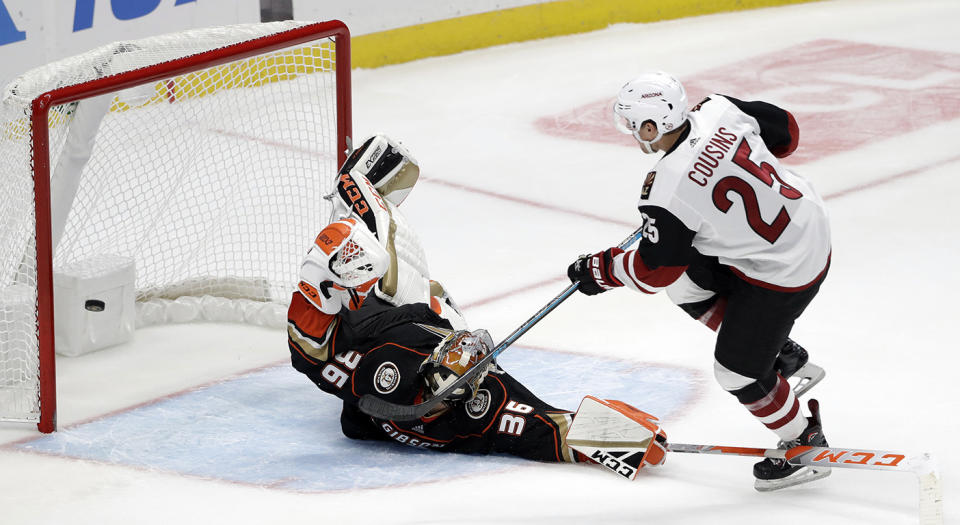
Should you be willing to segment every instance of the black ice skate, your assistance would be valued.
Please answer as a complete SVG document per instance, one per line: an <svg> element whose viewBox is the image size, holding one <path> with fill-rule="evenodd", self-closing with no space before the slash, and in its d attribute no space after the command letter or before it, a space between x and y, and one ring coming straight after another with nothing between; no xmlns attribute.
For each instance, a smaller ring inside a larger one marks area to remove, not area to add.
<svg viewBox="0 0 960 525"><path fill-rule="evenodd" d="M784 379L795 377L799 379L793 388L795 396L800 397L824 378L825 372L822 367L809 362L809 356L806 350L795 342L788 338L780 351L775 363L775 367Z"/></svg>
<svg viewBox="0 0 960 525"><path fill-rule="evenodd" d="M768 458L754 465L755 489L762 492L776 490L816 480L828 476L832 469L825 467L797 465L790 464L784 459ZM818 401L811 399L808 404L811 414L807 426L801 435L797 438L788 442L780 442L779 448L786 449L801 445L819 447L829 446L823 434Z"/></svg>

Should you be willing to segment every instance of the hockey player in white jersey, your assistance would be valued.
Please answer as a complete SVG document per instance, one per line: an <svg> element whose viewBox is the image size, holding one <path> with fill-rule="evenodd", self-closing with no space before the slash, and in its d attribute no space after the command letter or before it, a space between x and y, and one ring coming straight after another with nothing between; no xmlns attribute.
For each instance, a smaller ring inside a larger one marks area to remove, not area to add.
<svg viewBox="0 0 960 525"><path fill-rule="evenodd" d="M688 111L686 92L680 82L664 72L649 72L623 86L613 107L617 128L634 136L645 153L664 153L644 180L638 205L644 228L642 240L631 251L612 248L579 258L568 267L568 276L589 296L620 286L650 294L665 290L675 303L716 332L715 379L780 439L783 448L799 445L825 446L817 402L810 401L811 417L806 417L787 379L809 361L805 350L788 338L794 323L818 291L829 266L831 247L829 224L824 204L809 182L784 167L779 160L790 155L798 145L799 129L791 113L766 102L747 102L714 93ZM767 459L753 466L757 490L773 490L827 476L830 470L790 465L782 460Z"/></svg>

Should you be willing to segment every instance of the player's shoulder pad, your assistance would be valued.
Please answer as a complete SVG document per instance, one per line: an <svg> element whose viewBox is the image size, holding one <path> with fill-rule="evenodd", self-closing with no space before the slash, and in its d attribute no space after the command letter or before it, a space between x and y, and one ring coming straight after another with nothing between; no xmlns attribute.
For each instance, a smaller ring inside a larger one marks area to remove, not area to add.
<svg viewBox="0 0 960 525"><path fill-rule="evenodd" d="M743 103L732 97L726 95L714 93L706 97L693 107L688 114L690 119L699 125L702 131L712 130L719 121L729 119L731 110L746 118L752 119L752 116L747 113L738 105ZM695 137L697 134L691 132L691 138Z"/></svg>
<svg viewBox="0 0 960 525"><path fill-rule="evenodd" d="M688 111L691 113L700 111L703 107L703 105L711 101L712 97L711 96L707 96L695 105ZM716 96L715 94L714 97Z"/></svg>
<svg viewBox="0 0 960 525"><path fill-rule="evenodd" d="M778 158L783 158L788 156L797 149L799 138L799 126L794 116L788 111L771 103L762 101L744 101L728 96L724 96L727 100L739 109L759 134L767 148Z"/></svg>

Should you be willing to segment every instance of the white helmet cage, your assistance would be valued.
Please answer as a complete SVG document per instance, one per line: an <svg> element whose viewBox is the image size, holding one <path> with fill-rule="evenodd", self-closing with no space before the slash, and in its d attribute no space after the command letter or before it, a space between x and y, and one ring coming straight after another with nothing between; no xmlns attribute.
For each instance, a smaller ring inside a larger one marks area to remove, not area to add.
<svg viewBox="0 0 960 525"><path fill-rule="evenodd" d="M653 152L651 145L661 139L664 133L668 133L677 129L687 120L687 95L681 83L669 74L658 71L644 73L622 87L613 106L613 117L616 128L623 133L633 135L646 152ZM657 126L657 136L648 141L642 139L638 132L645 121L651 121Z"/></svg>

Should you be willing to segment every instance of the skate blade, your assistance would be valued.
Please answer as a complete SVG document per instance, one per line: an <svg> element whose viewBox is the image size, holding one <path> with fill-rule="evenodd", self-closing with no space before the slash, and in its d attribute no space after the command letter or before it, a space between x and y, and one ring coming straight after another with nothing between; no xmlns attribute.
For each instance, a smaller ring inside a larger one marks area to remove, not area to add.
<svg viewBox="0 0 960 525"><path fill-rule="evenodd" d="M825 376L825 372L823 368L812 363L808 362L794 373L792 377L796 377L800 379L793 389L795 396L799 398L822 380Z"/></svg>
<svg viewBox="0 0 960 525"><path fill-rule="evenodd" d="M766 492L773 491L806 483L829 476L831 472L831 468L815 467L806 466L800 469L788 477L774 480L767 480L755 479L755 489L760 492Z"/></svg>

